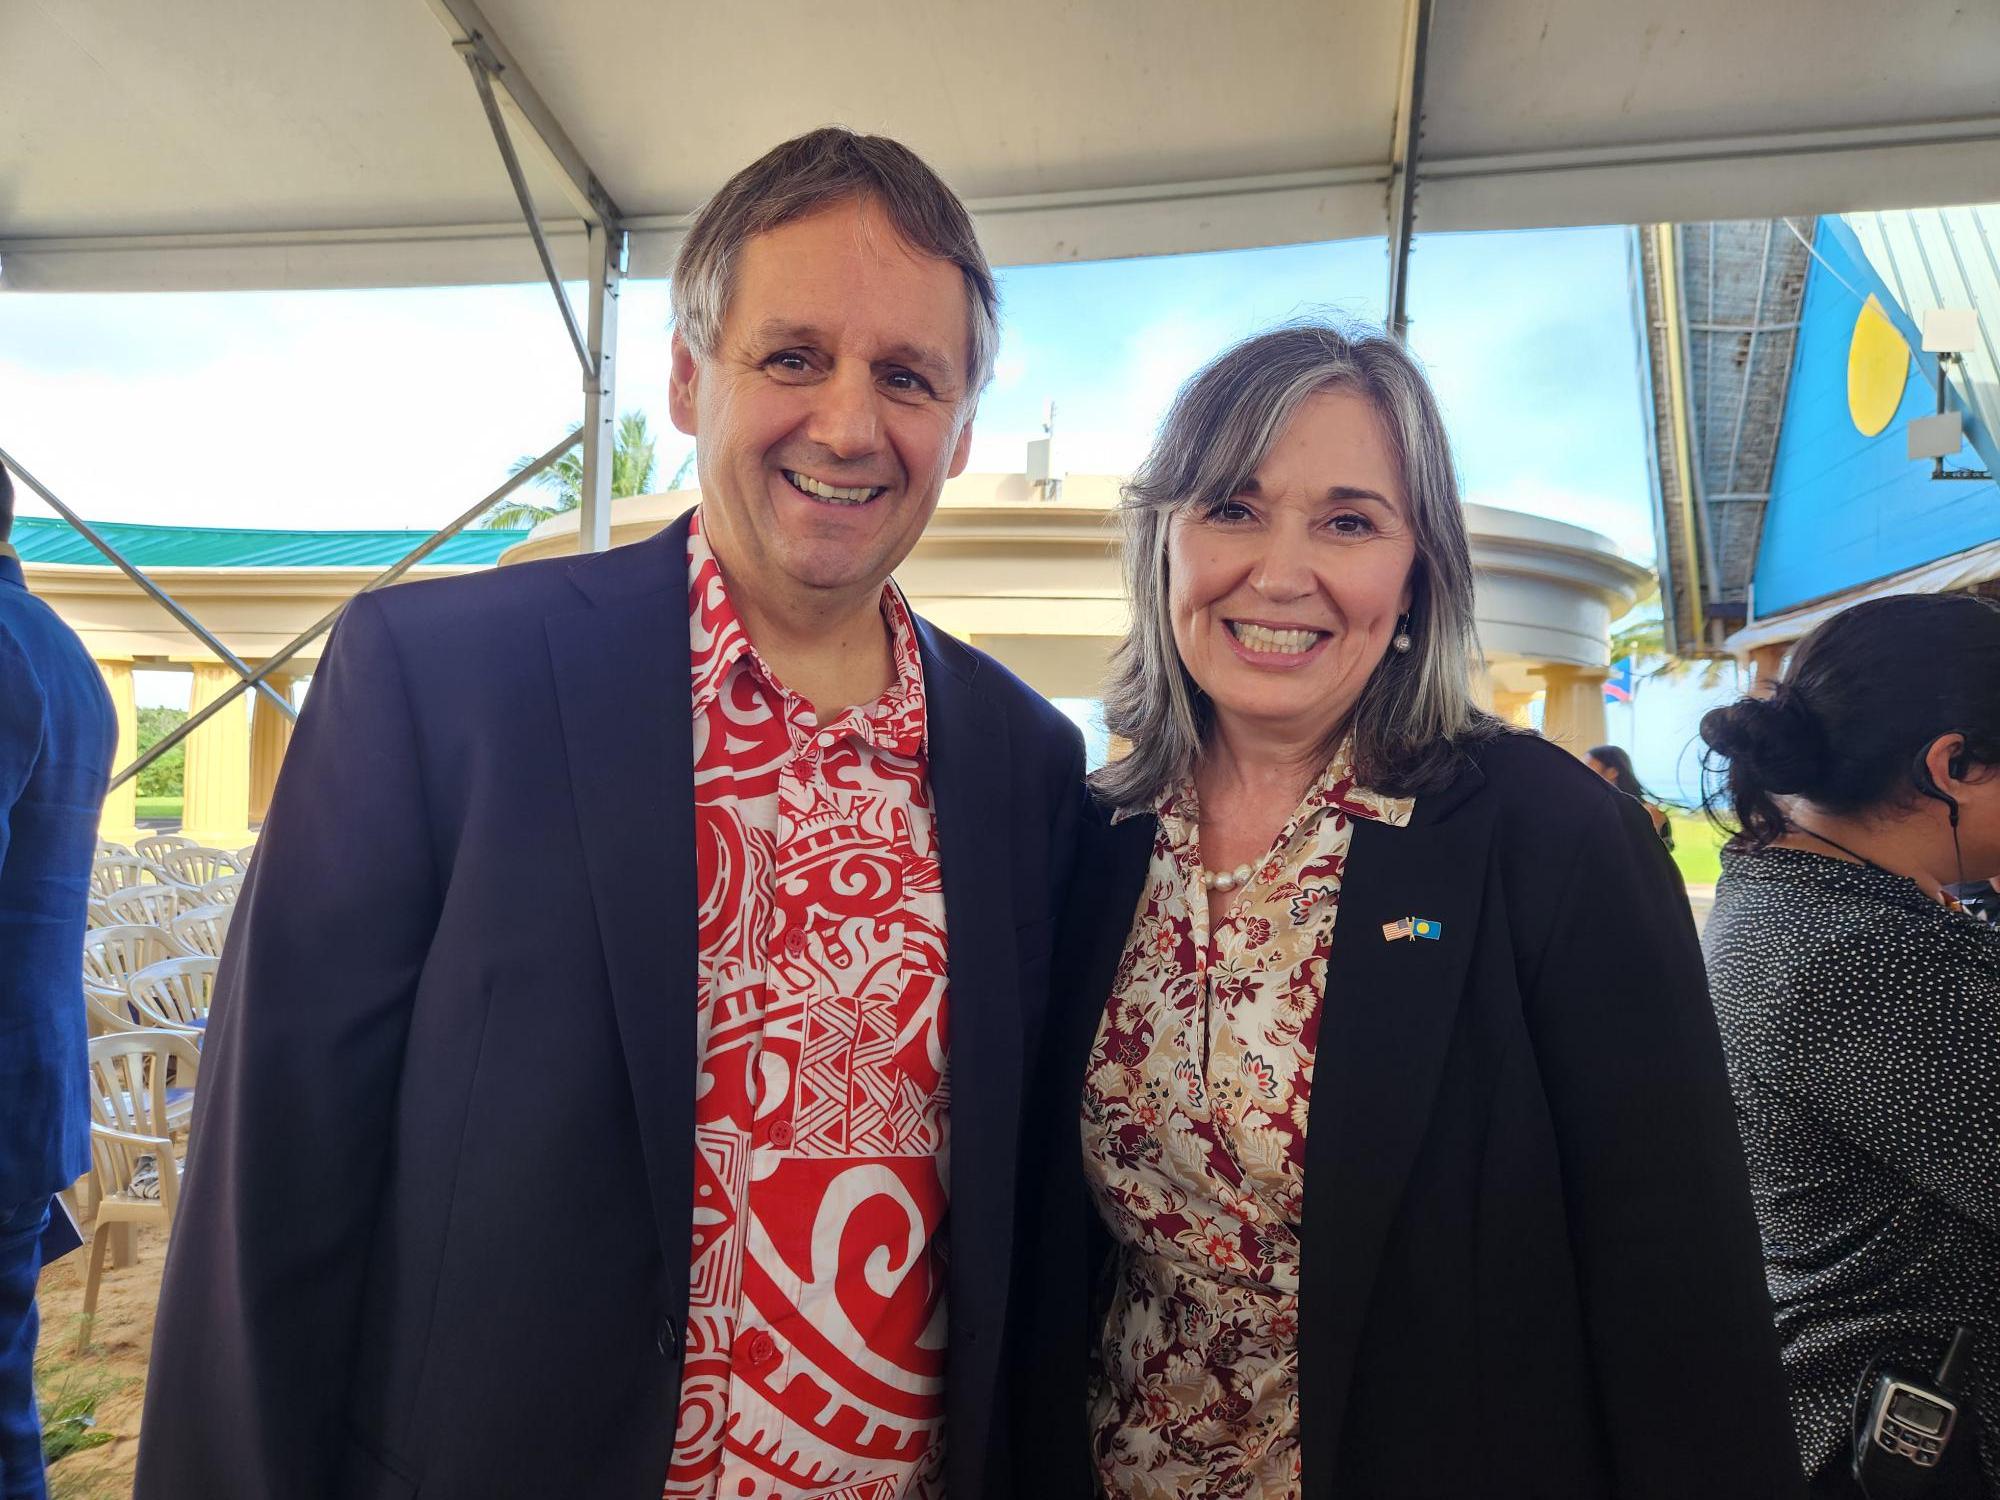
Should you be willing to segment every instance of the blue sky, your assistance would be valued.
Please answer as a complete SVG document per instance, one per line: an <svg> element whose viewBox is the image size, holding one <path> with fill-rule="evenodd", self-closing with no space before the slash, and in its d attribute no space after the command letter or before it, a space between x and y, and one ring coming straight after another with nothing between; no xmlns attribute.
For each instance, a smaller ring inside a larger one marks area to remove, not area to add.
<svg viewBox="0 0 2000 1500"><path fill-rule="evenodd" d="M513 458L545 447L577 419L580 400L573 356L545 287L220 294L0 295L0 441L69 503L91 518L193 525L428 528L444 521L499 482ZM1601 530L1639 561L1651 558L1639 374L1630 307L1625 229L1419 237L1411 269L1412 340L1440 392L1470 499L1558 517ZM1227 342L1292 316L1328 310L1379 318L1386 270L1381 240L1202 255L1005 270L1002 360L975 427L974 469L1016 470L1051 398L1069 470L1124 472L1139 458L1176 386ZM663 282L628 283L621 321L621 409L644 409L661 439L662 481L686 449L665 416L667 299Z"/></svg>

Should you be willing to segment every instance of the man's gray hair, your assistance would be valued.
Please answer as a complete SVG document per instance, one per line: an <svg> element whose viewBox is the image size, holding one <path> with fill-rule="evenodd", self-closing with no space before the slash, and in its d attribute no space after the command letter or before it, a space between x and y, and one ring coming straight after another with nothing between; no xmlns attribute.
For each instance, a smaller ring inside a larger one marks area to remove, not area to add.
<svg viewBox="0 0 2000 1500"><path fill-rule="evenodd" d="M1319 749L1326 758L1351 734L1357 778L1371 789L1399 796L1435 790L1451 778L1463 744L1501 732L1501 724L1476 706L1471 685L1477 649L1472 564L1449 444L1435 399L1421 370L1401 345L1374 327L1300 322L1240 342L1199 371L1179 392L1152 448L1123 491L1124 571L1133 624L1113 656L1104 702L1107 729L1130 742L1131 753L1094 773L1092 787L1111 807L1147 810L1161 790L1192 774L1211 727L1212 709L1180 660L1169 615L1169 523L1180 511L1217 504L1240 492L1305 399L1319 391L1352 391L1373 406L1392 445L1415 537L1407 654L1389 650L1368 680L1352 712Z"/></svg>
<svg viewBox="0 0 2000 1500"><path fill-rule="evenodd" d="M878 205L910 247L958 266L967 288L969 346L968 393L975 397L991 377L998 348L998 295L993 273L978 242L971 217L955 194L921 158L896 140L828 126L784 142L735 175L697 211L675 259L670 288L675 326L695 353L707 359L715 350L731 293L737 256L750 238L847 201L866 199Z"/></svg>

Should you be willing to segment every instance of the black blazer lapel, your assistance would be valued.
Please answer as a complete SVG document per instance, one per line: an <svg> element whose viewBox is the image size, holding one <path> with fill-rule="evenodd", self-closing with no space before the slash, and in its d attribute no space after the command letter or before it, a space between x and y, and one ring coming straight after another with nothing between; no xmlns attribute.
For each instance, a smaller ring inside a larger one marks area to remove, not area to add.
<svg viewBox="0 0 2000 1500"><path fill-rule="evenodd" d="M951 1066L947 1418L953 1496L974 1495L984 1471L1008 1296L1024 1065L1010 824L1013 816L1009 728L1002 708L977 689L978 658L920 621L929 736L929 777L936 818L946 916L949 1042Z"/></svg>
<svg viewBox="0 0 2000 1500"><path fill-rule="evenodd" d="M1041 1065L1029 1117L1023 1212L1033 1216L1021 1225L1027 1301L1017 1311L1015 1365L1021 1373L1016 1431L1021 1438L1015 1462L1017 1493L1026 1496L1081 1494L1090 1491L1090 1437L1084 1377L1102 1333L1091 1321L1093 1296L1112 1246L1087 1190L1081 1148L1080 1104L1095 1034L1102 1020L1146 875L1158 824L1149 814L1114 823L1093 797L1083 811L1067 906L1059 915L1051 968L1052 990Z"/></svg>
<svg viewBox="0 0 2000 1500"><path fill-rule="evenodd" d="M1427 1127L1467 975L1485 880L1491 821L1463 805L1484 779L1470 763L1451 787L1418 800L1410 826L1356 819L1328 961L1306 1150L1300 1356L1303 1472L1307 1494L1325 1493L1335 1469L1354 1363L1387 1233ZM1440 939L1388 938L1383 925L1414 916L1443 924Z"/></svg>
<svg viewBox="0 0 2000 1500"><path fill-rule="evenodd" d="M1083 822L1073 882L1072 911L1063 919L1055 959L1055 997L1062 1011L1051 1016L1051 1053L1066 1071L1056 1098L1068 1101L1067 1145L1077 1146L1076 1110L1088 1069L1089 1053L1106 1008L1148 872L1159 823L1151 814L1135 815L1113 823L1109 812L1093 801Z"/></svg>
<svg viewBox="0 0 2000 1500"><path fill-rule="evenodd" d="M665 1301L677 1320L685 1309L690 1271L698 939L698 882L693 832L692 733L686 564L687 517L647 542L582 559L570 576L593 605L547 623L578 828L636 1113L666 1277Z"/></svg>

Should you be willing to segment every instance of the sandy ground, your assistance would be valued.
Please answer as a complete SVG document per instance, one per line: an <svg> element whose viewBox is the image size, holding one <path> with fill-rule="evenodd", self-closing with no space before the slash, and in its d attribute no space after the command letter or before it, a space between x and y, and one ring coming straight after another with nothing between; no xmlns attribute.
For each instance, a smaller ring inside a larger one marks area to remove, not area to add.
<svg viewBox="0 0 2000 1500"><path fill-rule="evenodd" d="M38 1385L44 1399L61 1390L98 1392L97 1429L116 1435L108 1445L71 1454L49 1469L51 1500L110 1500L131 1495L145 1378L166 1244L165 1231L148 1225L137 1230L137 1263L104 1274L89 1348L79 1356L76 1345L81 1315L86 1246L45 1269L39 1285L39 1302L42 1321L38 1352Z"/></svg>

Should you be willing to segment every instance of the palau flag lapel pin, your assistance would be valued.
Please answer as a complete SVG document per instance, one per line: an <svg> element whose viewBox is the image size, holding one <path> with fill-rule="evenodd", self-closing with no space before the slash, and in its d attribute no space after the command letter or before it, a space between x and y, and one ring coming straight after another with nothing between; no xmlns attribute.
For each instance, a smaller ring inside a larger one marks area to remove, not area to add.
<svg viewBox="0 0 2000 1500"><path fill-rule="evenodd" d="M1408 917L1383 924L1382 930L1385 941L1410 940L1441 940L1442 923L1435 919L1420 917Z"/></svg>

